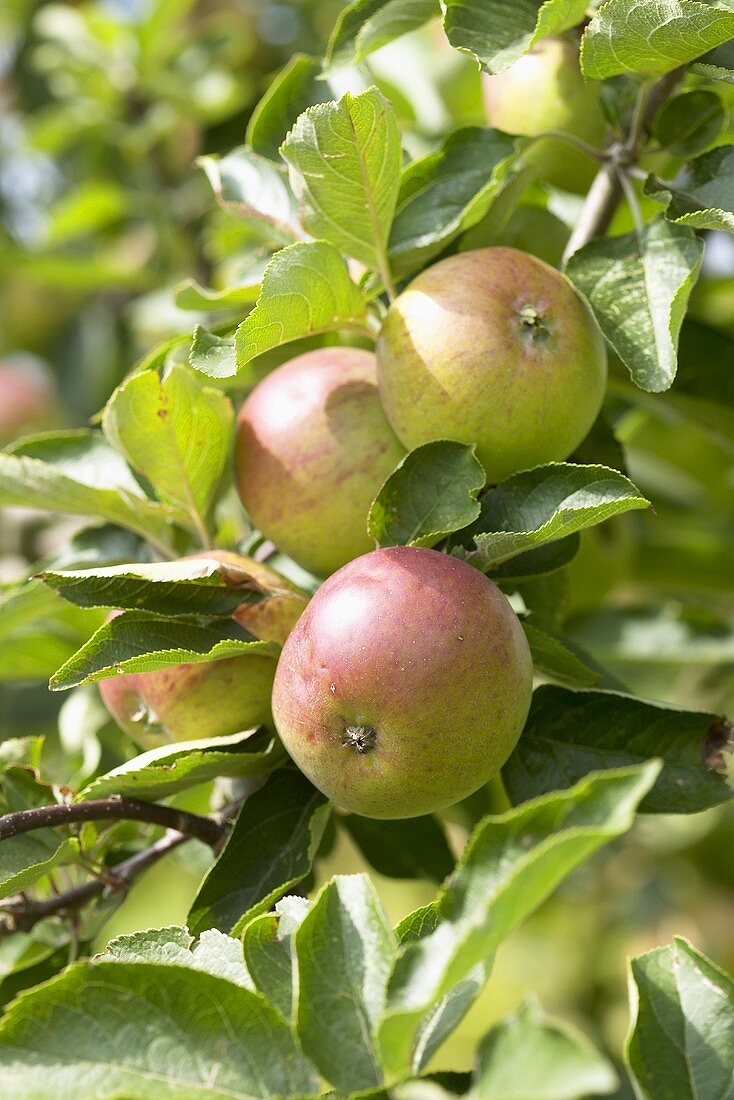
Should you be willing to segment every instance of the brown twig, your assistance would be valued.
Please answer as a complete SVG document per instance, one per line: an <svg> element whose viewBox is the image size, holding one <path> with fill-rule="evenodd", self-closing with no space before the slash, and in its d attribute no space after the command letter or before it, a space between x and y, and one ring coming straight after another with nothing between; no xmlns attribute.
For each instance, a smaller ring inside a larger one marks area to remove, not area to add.
<svg viewBox="0 0 734 1100"><path fill-rule="evenodd" d="M40 921L53 916L69 916L75 914L91 901L127 891L132 882L143 872L181 845L195 838L196 834L169 829L164 836L142 851L107 869L103 877L95 878L49 898L31 899L24 894L0 902L0 934L30 930ZM206 821L219 832L215 848L222 846L228 834L232 819L245 799L239 799L226 805L210 818L199 818L199 822Z"/></svg>
<svg viewBox="0 0 734 1100"><path fill-rule="evenodd" d="M58 827L90 821L115 820L134 820L162 826L188 836L195 837L214 847L218 846L226 833L226 828L215 819L190 813L173 807L118 797L59 804L9 813L0 818L0 841L31 831L47 827Z"/></svg>
<svg viewBox="0 0 734 1100"><path fill-rule="evenodd" d="M593 239L606 233L625 193L621 176L634 166L641 147L656 114L682 76L683 69L676 69L663 77L646 92L642 88L639 100L630 123L630 130L624 141L615 141L607 148L605 159L589 189L576 225L568 241L563 258L564 265L573 254Z"/></svg>
<svg viewBox="0 0 734 1100"><path fill-rule="evenodd" d="M170 831L148 848L110 868L105 879L93 879L54 896L45 899L18 901L11 899L0 903L0 932L29 932L38 922L52 916L64 916L76 913L91 901L104 895L126 891L137 876L165 855L192 838L174 831Z"/></svg>

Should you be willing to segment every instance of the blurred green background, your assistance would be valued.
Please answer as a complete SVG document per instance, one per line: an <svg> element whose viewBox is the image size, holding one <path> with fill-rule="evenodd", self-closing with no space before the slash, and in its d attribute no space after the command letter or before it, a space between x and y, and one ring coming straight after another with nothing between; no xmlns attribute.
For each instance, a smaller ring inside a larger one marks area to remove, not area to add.
<svg viewBox="0 0 734 1100"><path fill-rule="evenodd" d="M172 334L186 333L207 316L177 307L175 286L190 275L209 286L227 286L260 248L245 226L212 205L211 191L195 161L198 155L222 153L243 142L248 117L274 75L297 51L320 54L340 6L337 0L122 0L59 4L6 0L0 11L0 361L29 363L49 380L52 395L34 427L82 425L94 415L135 360ZM700 398L695 382L703 365L720 373L722 392L734 406L734 251L730 238L709 237L704 270L682 338L680 386L665 396L634 392L621 370L613 370L606 416L624 446L629 473L655 505L655 513L625 515L583 535L581 552L564 574L547 581L549 614L640 695L721 713L734 711L734 430L726 409ZM722 966L734 971L734 806L689 817L643 819L631 835L583 867L501 951L488 989L437 1061L443 1067L468 1067L477 1036L532 991L548 1009L574 1019L618 1056L628 1019L625 958L683 933ZM429 149L452 127L483 122L478 74L469 61L446 47L438 30L432 27L377 52L360 78L379 82L398 108L410 154ZM47 733L47 761L59 782L72 782L117 749L110 727L97 720L94 744L77 732L89 717L68 706L56 724L61 699L47 692L44 679L75 646L81 627L74 608L58 627L58 653L38 653L31 630L11 656L0 640L0 737ZM184 920L206 857L192 845L146 874L103 930L97 944L120 931ZM504 239L556 262L579 204L572 196L533 192L506 229ZM47 524L36 514L13 510L3 514L0 535L0 582L12 581L80 525ZM387 909L395 920L432 897L432 887L377 878ZM343 838L319 867L318 878L364 866L356 851ZM458 810L449 828L458 851L471 821ZM484 808L502 809L502 792L489 791ZM616 229L629 228L621 214Z"/></svg>

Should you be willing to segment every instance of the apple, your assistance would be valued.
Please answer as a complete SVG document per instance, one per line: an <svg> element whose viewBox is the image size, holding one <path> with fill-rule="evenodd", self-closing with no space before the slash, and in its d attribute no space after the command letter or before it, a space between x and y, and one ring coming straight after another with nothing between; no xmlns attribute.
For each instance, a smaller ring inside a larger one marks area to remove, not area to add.
<svg viewBox="0 0 734 1100"><path fill-rule="evenodd" d="M99 682L99 690L106 707L120 726L142 745L150 746L165 741L181 741L224 736L254 726L271 723L270 696L277 662L273 656L249 654L244 656L197 664L182 664L146 673L123 674ZM213 550L190 556L188 560L213 559L231 568L230 579L233 584L242 584L244 571L258 585L272 593L257 603L243 603L232 617L258 638L282 643L306 606L307 596L269 567L228 551ZM121 613L113 610L111 618Z"/></svg>
<svg viewBox="0 0 734 1100"><path fill-rule="evenodd" d="M340 806L361 815L378 818L401 818L427 814L468 796L496 774L513 750L526 720L532 691L532 661L521 625L499 588L470 564L433 550L394 546L366 554L343 567L321 586L286 641L278 664L273 691L273 715L280 738L296 764L321 791Z"/></svg>
<svg viewBox="0 0 734 1100"><path fill-rule="evenodd" d="M261 640L283 643L305 608L309 598L307 594L276 571L264 564L230 551L218 550L208 550L190 556L185 560L212 559L224 566L225 579L230 581L233 586L243 584L243 573L253 580L255 586L268 592L264 598L253 603L245 602L231 616L242 626ZM227 567L231 567L231 573L227 575Z"/></svg>
<svg viewBox="0 0 734 1100"><path fill-rule="evenodd" d="M181 664L146 673L128 674L100 681L99 688L103 702L117 723L141 745L149 747L168 741L186 741L223 736L271 722L270 697L276 666L276 658L258 653L199 664Z"/></svg>
<svg viewBox="0 0 734 1100"><path fill-rule="evenodd" d="M244 507L255 526L298 564L317 576L326 576L372 547L367 531L367 516L374 497L405 453L386 418L377 391L375 354L348 347L328 347L307 352L277 368L255 387L240 411L237 423L235 458L236 483Z"/></svg>
<svg viewBox="0 0 734 1100"><path fill-rule="evenodd" d="M399 439L409 449L442 438L475 445L489 482L494 484L523 469L566 458L586 436L601 407L606 383L606 352L603 338L589 307L563 275L533 255L511 248L493 247L451 256L428 268L409 284L389 309L377 343L379 389L385 411Z"/></svg>
<svg viewBox="0 0 734 1100"><path fill-rule="evenodd" d="M569 41L553 37L543 39L506 70L496 75L483 74L483 93L488 121L491 126L511 134L533 136L552 130L564 131L599 149L604 147L606 125L594 84L586 82L580 70L578 47ZM598 168L596 162L565 140L549 137L533 144L524 156L525 162L533 167L539 176L555 186L578 193L585 193Z"/></svg>
<svg viewBox="0 0 734 1100"><path fill-rule="evenodd" d="M56 399L53 383L49 374L40 361L26 356L0 362L0 445L7 444L21 434L48 427L54 419Z"/></svg>

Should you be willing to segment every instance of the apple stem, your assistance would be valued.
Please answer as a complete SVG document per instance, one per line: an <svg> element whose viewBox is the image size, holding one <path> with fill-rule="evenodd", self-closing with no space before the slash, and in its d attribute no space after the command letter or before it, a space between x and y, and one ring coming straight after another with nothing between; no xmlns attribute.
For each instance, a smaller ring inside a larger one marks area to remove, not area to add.
<svg viewBox="0 0 734 1100"><path fill-rule="evenodd" d="M616 139L607 147L605 160L591 185L576 225L568 241L563 258L564 267L573 254L596 237L603 235L608 229L625 193L620 173L634 167L639 152L649 127L662 104L666 101L684 73L682 66L665 75L655 85L642 85L630 122L629 131L624 141Z"/></svg>
<svg viewBox="0 0 734 1100"><path fill-rule="evenodd" d="M565 131L557 129L550 129L533 136L532 141L533 144L543 139L554 138L565 142L573 146L583 153L584 155L598 163L603 163L605 159L605 153L582 139Z"/></svg>
<svg viewBox="0 0 734 1100"><path fill-rule="evenodd" d="M594 238L603 235L609 227L622 197L622 190L615 165L607 161L599 170L592 183L575 227L569 238L563 257L563 266L581 248Z"/></svg>

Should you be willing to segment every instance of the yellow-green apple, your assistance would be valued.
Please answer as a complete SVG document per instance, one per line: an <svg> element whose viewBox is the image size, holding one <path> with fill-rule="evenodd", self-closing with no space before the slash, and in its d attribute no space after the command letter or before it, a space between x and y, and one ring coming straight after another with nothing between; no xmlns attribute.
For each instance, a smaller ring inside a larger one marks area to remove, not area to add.
<svg viewBox="0 0 734 1100"><path fill-rule="evenodd" d="M394 546L366 554L343 567L322 585L293 629L281 653L273 691L273 715L280 738L297 765L319 789L340 806L370 818L400 818L421 815L449 805L472 793L499 771L515 745L527 718L532 688L532 661L521 625L501 591L472 565L434 550Z"/></svg>
<svg viewBox="0 0 734 1100"><path fill-rule="evenodd" d="M223 736L270 722L270 697L276 664L272 656L252 654L199 664L183 664L144 673L122 675L99 682L100 694L107 708L120 726L145 748L169 741L184 741Z"/></svg>
<svg viewBox="0 0 734 1100"><path fill-rule="evenodd" d="M506 70L496 75L483 74L483 92L489 125L508 133L532 137L551 130L564 131L599 149L603 148L606 125L594 84L586 82L580 70L578 48L569 41L553 37L543 39ZM586 191L598 167L595 161L565 140L551 137L532 144L523 159L536 170L538 175L557 187L581 193Z"/></svg>
<svg viewBox="0 0 734 1100"><path fill-rule="evenodd" d="M145 746L167 741L181 741L222 736L271 722L270 698L276 663L274 656L254 653L201 664L182 664L145 673L124 674L101 681L98 688L105 705L120 726ZM214 550L191 556L216 561L224 566L225 580L233 586L261 588L267 595L256 603L243 602L232 617L259 639L282 643L306 606L307 597L288 581L266 566L230 552Z"/></svg>
<svg viewBox="0 0 734 1100"><path fill-rule="evenodd" d="M367 532L367 515L375 495L405 453L386 419L377 390L375 356L369 351L346 347L331 347L310 351L278 367L255 387L240 411L237 423L235 462L236 481L241 500L253 523L288 556L313 574L325 576L372 547Z"/></svg>
<svg viewBox="0 0 734 1100"><path fill-rule="evenodd" d="M511 248L493 247L451 256L428 268L409 284L389 309L377 343L379 388L385 411L399 439L409 449L440 438L475 444L490 483L495 483L520 470L567 457L585 437L601 407L606 383L606 351L603 338L589 307L560 272L530 254Z"/></svg>

